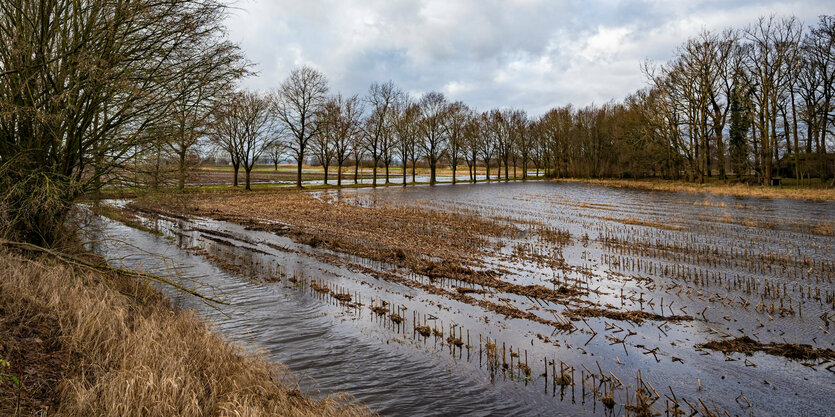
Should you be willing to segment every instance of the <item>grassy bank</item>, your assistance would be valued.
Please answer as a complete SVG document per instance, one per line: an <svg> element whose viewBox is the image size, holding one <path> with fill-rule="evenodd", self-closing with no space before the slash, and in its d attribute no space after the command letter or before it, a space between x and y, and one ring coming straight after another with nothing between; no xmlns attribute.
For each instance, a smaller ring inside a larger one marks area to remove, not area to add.
<svg viewBox="0 0 835 417"><path fill-rule="evenodd" d="M559 179L554 181L581 182L619 188L681 192L700 193L737 196L744 197L779 198L825 201L835 201L835 188L785 186L767 187L742 184L730 184L726 182L716 180L700 184L680 181L657 179Z"/></svg>
<svg viewBox="0 0 835 417"><path fill-rule="evenodd" d="M260 416L264 415L329 416L368 415L368 410L348 404L348 397L338 396L319 401L304 397L294 386L293 376L279 365L226 341L193 313L172 309L166 298L146 284L117 274L100 272L45 257L19 254L0 248L0 367L0 415L141 416Z"/></svg>

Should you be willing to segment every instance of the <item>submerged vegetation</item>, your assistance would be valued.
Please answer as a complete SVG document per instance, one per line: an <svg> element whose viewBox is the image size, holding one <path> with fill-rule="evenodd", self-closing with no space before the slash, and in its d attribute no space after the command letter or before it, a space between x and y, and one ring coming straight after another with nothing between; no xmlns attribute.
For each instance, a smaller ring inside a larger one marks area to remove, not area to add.
<svg viewBox="0 0 835 417"><path fill-rule="evenodd" d="M693 377L694 391L685 383L662 387L640 373L676 373L679 365L696 366L706 358L693 353L716 349L734 352L711 341L717 334L732 340L739 331L784 338L787 343L766 343L745 347L780 356L804 358L804 366L826 373L835 367L827 337L835 296L831 286L835 267L826 255L833 249L826 226L834 220L826 212L829 202L774 201L731 196L629 192L587 184L540 182L503 187L469 186L463 199L453 187L338 191L280 191L249 193L219 192L142 198L128 204L125 210L151 224L171 224L169 231L205 252L207 259L241 276L261 282L290 282L293 287L343 309L346 315L360 320L366 310L375 322L392 332L396 342L442 346L454 357L475 355L493 377L544 385L547 391L581 390L579 399L633 412L719 414L730 405L718 392L702 393L702 384L725 386L717 373ZM289 267L283 257L308 257L347 272L339 281ZM790 247L798 239L809 242L810 252L799 255L763 243L782 242ZM736 399L743 409L764 410L761 396L758 404L748 402L758 391L753 385ZM725 361L754 369L767 358L736 359L729 356ZM490 334L496 327L512 334L524 328L529 333L521 338ZM190 219L214 219L213 228L188 226ZM772 203L789 211L787 216L770 216ZM641 385L628 382L623 371L634 372ZM796 205L821 210L795 215ZM237 231L222 228L235 223L244 227ZM572 351L583 355L569 360Z"/></svg>

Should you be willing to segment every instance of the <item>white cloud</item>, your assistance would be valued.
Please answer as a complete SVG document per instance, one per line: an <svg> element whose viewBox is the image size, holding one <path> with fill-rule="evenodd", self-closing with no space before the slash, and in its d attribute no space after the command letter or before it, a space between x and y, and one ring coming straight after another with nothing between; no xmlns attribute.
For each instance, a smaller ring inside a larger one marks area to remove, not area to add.
<svg viewBox="0 0 835 417"><path fill-rule="evenodd" d="M639 66L644 59L669 60L678 45L702 30L721 30L729 26L741 27L766 14L796 15L807 24L813 24L817 15L835 12L827 2L810 0L779 1L610 1L558 2L543 0L366 0L239 0L229 21L230 37L241 43L248 57L258 64L259 75L243 82L247 88L266 89L277 87L295 65L306 63L322 70L330 80L332 90L350 94L364 94L372 82L391 80L416 96L431 90L443 91L452 100L461 100L482 110L499 106L521 107L536 115L554 106L573 103L579 106L621 99L645 84Z"/></svg>

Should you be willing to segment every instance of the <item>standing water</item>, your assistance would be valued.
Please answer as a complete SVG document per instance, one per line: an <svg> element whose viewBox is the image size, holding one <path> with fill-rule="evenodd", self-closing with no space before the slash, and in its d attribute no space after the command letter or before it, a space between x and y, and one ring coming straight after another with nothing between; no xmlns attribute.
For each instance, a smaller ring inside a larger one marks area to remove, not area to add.
<svg viewBox="0 0 835 417"><path fill-rule="evenodd" d="M828 322L833 313L833 237L826 227L835 221L835 206L831 203L756 199L614 189L594 186L537 182L331 191L318 193L320 200L369 207L418 205L432 210L464 212L512 225L523 232L497 239L495 250L483 259L486 269L502 271L501 279L514 285L576 291L580 295L555 302L513 291L428 278L384 264L295 242L289 238L214 219L149 216L145 224L163 233L159 237L104 218L94 218L87 234L93 250L128 267L168 276L230 305L211 306L173 291L169 293L179 307L193 308L217 324L218 330L232 339L263 351L295 372L304 392L325 394L346 391L381 414L584 415L638 413L644 405L661 414L703 414L725 409L732 415L778 415L787 408L811 415L825 415L831 407L823 400L835 393L831 359L799 361L761 351L748 355L716 352L700 344L745 336L764 342L805 344L822 349L834 348ZM505 305L531 315L514 318L482 305ZM446 296L457 289L472 295L469 299ZM545 239L560 230L560 239Z"/></svg>

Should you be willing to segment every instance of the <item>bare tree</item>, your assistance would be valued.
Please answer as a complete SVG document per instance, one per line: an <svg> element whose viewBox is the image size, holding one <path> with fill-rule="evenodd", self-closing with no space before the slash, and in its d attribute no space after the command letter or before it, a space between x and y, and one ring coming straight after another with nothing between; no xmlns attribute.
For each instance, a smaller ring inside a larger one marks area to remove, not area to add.
<svg viewBox="0 0 835 417"><path fill-rule="evenodd" d="M274 166L274 170L277 171L279 164L284 157L287 151L287 147L285 143L280 140L273 140L268 148L266 152L270 160Z"/></svg>
<svg viewBox="0 0 835 417"><path fill-rule="evenodd" d="M409 155L411 170L412 183L416 183L416 168L417 162L423 158L423 154L420 137L421 109L419 103L413 103L411 107L413 111L413 117L410 119L412 123L412 134L411 139L406 143L409 148Z"/></svg>
<svg viewBox="0 0 835 417"><path fill-rule="evenodd" d="M243 91L234 94L229 100L224 102L216 113L215 129L215 136L220 144L230 152L230 157L245 169L245 190L251 190L251 172L259 158L271 147L276 136L276 126L270 110L271 104L270 99L253 92Z"/></svg>
<svg viewBox="0 0 835 417"><path fill-rule="evenodd" d="M313 137L312 146L314 156L319 163L323 168L323 181L324 185L328 184L329 167L335 158L340 137L342 104L342 98L339 94L338 96L328 98L323 105L321 110L317 117L317 124L319 127L317 135Z"/></svg>
<svg viewBox="0 0 835 417"><path fill-rule="evenodd" d="M354 184L358 184L360 164L365 156L366 149L365 146L366 144L364 131L361 126L358 132L349 138L350 144L350 153L354 163L354 173L353 178ZM362 123L361 119L358 123Z"/></svg>
<svg viewBox="0 0 835 417"><path fill-rule="evenodd" d="M425 93L419 102L421 114L420 121L418 125L421 138L419 142L422 148L430 168L430 185L436 184L436 169L442 153L446 146L448 137L448 132L446 124L446 120L448 113L448 107L446 99L442 93L436 92Z"/></svg>
<svg viewBox="0 0 835 417"><path fill-rule="evenodd" d="M402 164L402 174L403 186L407 186L407 165L410 159L413 161L412 166L412 182L415 182L415 159L414 154L416 150L417 132L417 123L420 109L416 103L405 103L398 113L398 117L395 126L395 131L397 138L397 152Z"/></svg>
<svg viewBox="0 0 835 417"><path fill-rule="evenodd" d="M495 109L490 111L486 126L489 132L488 138L493 142L495 150L497 154L497 160L498 172L497 176L500 180L501 174L502 162L504 165L505 181L509 181L509 159L512 148L509 120L510 118L510 110L503 110Z"/></svg>
<svg viewBox="0 0 835 417"><path fill-rule="evenodd" d="M173 0L162 2L116 2L104 0L77 1L73 0L6 0L0 3L0 160L0 228L5 238L15 238L41 244L52 244L58 235L64 217L77 197L110 183L133 180L127 168L138 150L151 149L147 142L156 139L147 134L149 128L163 122L173 109L177 95L171 93L175 83L191 78L189 74L195 67L181 62L201 62L211 59L205 46L223 42L226 5L216 0Z"/></svg>
<svg viewBox="0 0 835 417"><path fill-rule="evenodd" d="M514 113L514 118L513 131L515 147L517 151L515 153L522 163L522 179L527 181L527 170L535 145L532 123L528 118L526 113L520 110ZM516 165L514 161L514 167Z"/></svg>
<svg viewBox="0 0 835 417"><path fill-rule="evenodd" d="M283 83L273 99L275 113L288 132L291 141L286 145L297 162L297 187L302 188L302 168L309 141L318 134L318 128L315 118L324 103L328 89L327 80L323 74L309 66L301 66L293 70L290 75Z"/></svg>
<svg viewBox="0 0 835 417"><path fill-rule="evenodd" d="M398 105L403 99L403 92L395 86L392 81L383 84L373 83L369 89L366 99L370 113L364 125L364 131L366 142L366 149L370 152L373 163L373 174L372 185L377 186L377 168L381 159L385 163L386 173L386 183L389 183L389 166L394 145L393 134Z"/></svg>
<svg viewBox="0 0 835 417"><path fill-rule="evenodd" d="M751 45L747 62L749 71L754 77L755 87L753 96L756 107L756 117L753 122L760 136L759 142L763 184L770 185L773 173L773 165L777 148L777 122L779 99L787 85L786 80L786 62L789 58L790 50L785 47L793 42L800 36L800 26L794 18L780 19L771 16L762 18L745 30L745 36Z"/></svg>
<svg viewBox="0 0 835 417"><path fill-rule="evenodd" d="M466 146L465 139L465 131L466 125L470 118L470 109L462 102L459 101L449 104L447 111L447 116L445 122L448 135L447 152L447 156L452 172L452 184L456 184L456 177L457 165L459 164Z"/></svg>
<svg viewBox="0 0 835 417"><path fill-rule="evenodd" d="M481 118L475 112L470 111L463 129L463 146L462 153L468 168L470 180L473 184L477 182L477 169L479 153L480 152L479 143L482 133Z"/></svg>
<svg viewBox="0 0 835 417"><path fill-rule="evenodd" d="M240 156L241 152L239 148L240 144L239 138L242 134L239 123L235 123L236 115L232 113L236 111L235 102L237 98L236 94L232 93L216 104L213 110L209 137L216 150L223 153L228 156L233 169L233 187L239 186L239 171L241 164Z"/></svg>
<svg viewBox="0 0 835 417"><path fill-rule="evenodd" d="M215 102L222 97L223 93L231 89L235 81L248 74L247 64L237 45L228 41L193 46L205 49L205 57L195 51L187 51L177 64L186 67L181 70L182 78L173 83L169 92L173 97L172 109L165 123L169 134L164 142L177 157L178 190L183 191L190 166L187 162L188 153L193 151L199 140L207 135L212 110ZM196 56L200 59L190 58Z"/></svg>
<svg viewBox="0 0 835 417"><path fill-rule="evenodd" d="M816 145L819 158L819 168L822 180L827 177L826 146L826 137L835 121L835 16L820 16L817 27L811 27L809 36L804 40L804 49L810 63L820 83L815 88L819 91L816 95L819 100L814 107L817 114L813 120L818 124L812 129L816 135Z"/></svg>
<svg viewBox="0 0 835 417"><path fill-rule="evenodd" d="M531 121L529 125L530 145L530 155L531 161L534 165L536 170L536 177L540 177L540 170L543 165L544 160L544 156L546 153L546 142L545 137L542 132L542 126L541 119L537 120L536 119Z"/></svg>
<svg viewBox="0 0 835 417"><path fill-rule="evenodd" d="M328 107L333 113L326 119L330 121L328 127L331 132L334 149L333 154L338 166L337 186L342 186L342 169L350 153L352 147L355 140L361 137L361 118L363 112L359 98L355 95L345 99L340 93L331 99L332 104Z"/></svg>
<svg viewBox="0 0 835 417"><path fill-rule="evenodd" d="M492 138L492 132L489 128L490 118L490 112L483 112L479 118L481 130L477 146L480 154L484 161L486 172L486 180L490 182L490 166L496 148L495 146L495 142Z"/></svg>
<svg viewBox="0 0 835 417"><path fill-rule="evenodd" d="M380 143L380 154L385 170L385 183L390 185L390 167L398 150L397 127L401 110L407 103L405 94L398 90L395 96L392 104L392 108L387 117L384 130L384 134Z"/></svg>

